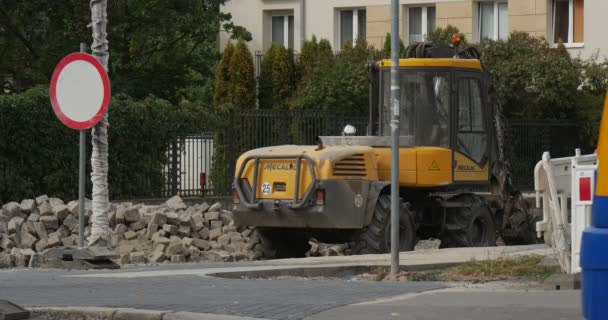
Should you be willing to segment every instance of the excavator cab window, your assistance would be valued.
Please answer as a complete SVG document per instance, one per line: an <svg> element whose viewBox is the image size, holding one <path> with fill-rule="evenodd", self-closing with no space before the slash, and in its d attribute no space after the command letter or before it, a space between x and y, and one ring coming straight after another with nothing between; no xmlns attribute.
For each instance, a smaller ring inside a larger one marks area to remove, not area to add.
<svg viewBox="0 0 608 320"><path fill-rule="evenodd" d="M479 165L483 166L487 160L487 135L484 118L483 98L480 80L478 76L472 73L470 75L466 73L457 76L457 101L456 105L457 123L456 127L457 129L455 150L462 153Z"/></svg>
<svg viewBox="0 0 608 320"><path fill-rule="evenodd" d="M450 72L434 70L400 70L401 93L400 100L400 136L412 136L417 146L427 146L450 147L450 137L449 133L450 127ZM382 94L380 116L382 120L381 134L386 136L390 135L391 108L390 103L390 73L387 69L382 76Z"/></svg>

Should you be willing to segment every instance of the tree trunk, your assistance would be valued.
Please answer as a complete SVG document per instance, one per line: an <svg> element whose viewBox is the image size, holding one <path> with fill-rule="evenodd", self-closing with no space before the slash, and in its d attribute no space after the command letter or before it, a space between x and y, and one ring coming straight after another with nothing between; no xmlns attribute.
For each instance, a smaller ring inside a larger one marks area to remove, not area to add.
<svg viewBox="0 0 608 320"><path fill-rule="evenodd" d="M108 127L109 125L107 113L102 119L92 130L92 154L91 161L92 171L91 175L92 187L92 224L91 235L89 239L89 245L98 246L107 246L110 242L110 237L109 220L107 215L109 206L109 196L107 179L108 169ZM107 19L107 0L90 0L93 43L91 47L92 53L103 66L107 72L109 59L107 35L106 31Z"/></svg>

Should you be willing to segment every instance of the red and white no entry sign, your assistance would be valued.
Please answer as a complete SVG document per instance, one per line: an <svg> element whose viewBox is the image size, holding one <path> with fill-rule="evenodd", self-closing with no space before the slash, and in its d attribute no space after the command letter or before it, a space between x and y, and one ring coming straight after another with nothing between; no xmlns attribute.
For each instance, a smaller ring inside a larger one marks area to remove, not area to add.
<svg viewBox="0 0 608 320"><path fill-rule="evenodd" d="M83 53L72 53L61 60L53 72L50 87L50 96L53 109L58 118L67 126L72 129L81 130L89 129L97 124L107 111L110 98L110 84L108 76L103 67L93 56Z"/></svg>

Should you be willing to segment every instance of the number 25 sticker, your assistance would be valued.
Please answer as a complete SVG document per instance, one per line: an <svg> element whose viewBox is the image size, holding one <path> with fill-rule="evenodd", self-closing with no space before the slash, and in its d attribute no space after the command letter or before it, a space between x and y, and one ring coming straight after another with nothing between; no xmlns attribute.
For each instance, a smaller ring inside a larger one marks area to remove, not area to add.
<svg viewBox="0 0 608 320"><path fill-rule="evenodd" d="M261 187L261 191L263 195L268 195L272 193L272 187L270 183L264 182Z"/></svg>

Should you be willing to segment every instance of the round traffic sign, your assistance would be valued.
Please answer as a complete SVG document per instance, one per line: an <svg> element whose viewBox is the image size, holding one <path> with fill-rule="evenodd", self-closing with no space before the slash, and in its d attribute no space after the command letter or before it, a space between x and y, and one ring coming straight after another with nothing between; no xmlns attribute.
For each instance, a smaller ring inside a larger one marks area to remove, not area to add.
<svg viewBox="0 0 608 320"><path fill-rule="evenodd" d="M110 84L108 76L103 67L93 56L83 53L72 53L61 60L53 72L50 87L50 96L53 109L60 121L70 128L78 130L88 129L96 125L107 111L110 98Z"/></svg>

